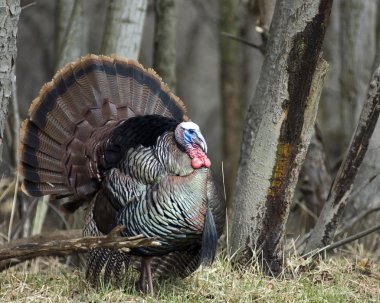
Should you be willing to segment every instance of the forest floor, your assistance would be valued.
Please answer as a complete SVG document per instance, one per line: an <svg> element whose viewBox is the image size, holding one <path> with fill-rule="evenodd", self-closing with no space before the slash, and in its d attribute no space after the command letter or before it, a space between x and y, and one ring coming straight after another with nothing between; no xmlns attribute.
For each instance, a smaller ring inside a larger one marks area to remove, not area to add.
<svg viewBox="0 0 380 303"><path fill-rule="evenodd" d="M299 259L289 261L287 268L288 274L276 279L266 277L254 268L242 271L233 269L227 259L220 256L212 267L200 269L191 276L183 280L167 281L155 286L156 293L154 297L141 294L134 290L132 285L124 289L116 289L111 286L94 289L88 285L81 270L60 263L54 258L40 259L8 269L0 274L0 302L171 302L272 302L313 302L317 303L326 302L380 302L380 262L379 258L363 257L341 257L333 256L324 261L320 260L316 267L302 272L298 270L300 264Z"/></svg>

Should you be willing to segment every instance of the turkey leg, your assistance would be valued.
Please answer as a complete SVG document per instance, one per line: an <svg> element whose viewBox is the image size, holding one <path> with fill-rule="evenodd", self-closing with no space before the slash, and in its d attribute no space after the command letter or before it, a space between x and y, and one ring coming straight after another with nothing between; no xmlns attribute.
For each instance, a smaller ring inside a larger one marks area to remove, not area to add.
<svg viewBox="0 0 380 303"><path fill-rule="evenodd" d="M138 282L140 292L146 293L150 290L152 297L154 294L153 283L152 279L151 266L151 262L153 258L154 257L142 257L140 272L140 278ZM147 281L147 286L146 284Z"/></svg>

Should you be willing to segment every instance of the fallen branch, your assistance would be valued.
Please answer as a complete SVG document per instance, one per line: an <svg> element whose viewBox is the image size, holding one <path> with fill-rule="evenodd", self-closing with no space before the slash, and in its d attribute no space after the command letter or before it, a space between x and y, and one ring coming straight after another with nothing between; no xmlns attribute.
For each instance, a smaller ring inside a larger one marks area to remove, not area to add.
<svg viewBox="0 0 380 303"><path fill-rule="evenodd" d="M120 236L120 231L125 227L121 226L116 226L107 236L91 237L82 237L82 230L59 231L50 233L47 235L38 235L13 241L0 248L0 271L14 265L33 258L44 256L65 256L77 253L85 253L96 248L106 248L114 250L120 249L124 251L128 251L132 248L147 246L159 246L160 242L145 237L141 235L127 238Z"/></svg>

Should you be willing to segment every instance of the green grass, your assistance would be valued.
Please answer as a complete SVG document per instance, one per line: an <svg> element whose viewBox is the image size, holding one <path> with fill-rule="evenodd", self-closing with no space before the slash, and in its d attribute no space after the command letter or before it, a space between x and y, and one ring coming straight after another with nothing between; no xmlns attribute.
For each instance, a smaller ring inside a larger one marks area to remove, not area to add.
<svg viewBox="0 0 380 303"><path fill-rule="evenodd" d="M136 292L131 284L124 289L116 289L111 286L94 289L87 284L82 271L65 266L53 259L42 259L7 270L0 275L0 302L168 302L282 302L335 302L380 302L380 280L379 265L371 264L367 259L355 260L340 258L333 258L327 261L321 261L317 267L311 270L295 273L295 267L289 266L289 273L287 278L268 278L253 268L244 271L232 269L230 264L224 258L219 258L211 268L204 268L199 270L189 278L182 280L169 281L159 284L155 284L156 295L153 297Z"/></svg>

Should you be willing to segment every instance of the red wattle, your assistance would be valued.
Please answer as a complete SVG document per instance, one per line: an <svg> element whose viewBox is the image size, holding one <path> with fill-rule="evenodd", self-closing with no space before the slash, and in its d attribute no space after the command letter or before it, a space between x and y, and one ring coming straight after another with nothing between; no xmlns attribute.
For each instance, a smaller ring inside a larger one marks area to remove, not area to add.
<svg viewBox="0 0 380 303"><path fill-rule="evenodd" d="M211 162L207 156L203 151L198 148L190 148L192 149L188 149L187 151L191 159L192 159L191 162L192 167L195 169L201 168L203 166L207 168L211 167Z"/></svg>
<svg viewBox="0 0 380 303"><path fill-rule="evenodd" d="M204 165L208 168L212 167L211 166L211 160L210 162L209 158L205 157L204 161Z"/></svg>
<svg viewBox="0 0 380 303"><path fill-rule="evenodd" d="M197 169L203 166L203 161L201 159L197 158L193 158L191 161L191 164L194 169Z"/></svg>

